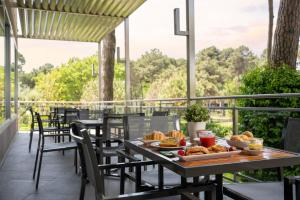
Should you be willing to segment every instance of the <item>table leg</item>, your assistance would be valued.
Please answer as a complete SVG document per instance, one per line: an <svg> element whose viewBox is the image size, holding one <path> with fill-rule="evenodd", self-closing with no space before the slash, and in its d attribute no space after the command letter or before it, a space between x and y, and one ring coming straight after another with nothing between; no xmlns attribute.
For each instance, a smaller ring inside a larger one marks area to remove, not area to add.
<svg viewBox="0 0 300 200"><path fill-rule="evenodd" d="M186 187L187 185L187 179L183 177L181 177L181 185L182 187ZM188 200L188 199L185 195L181 195L181 200Z"/></svg>
<svg viewBox="0 0 300 200"><path fill-rule="evenodd" d="M107 164L111 164L111 158L110 157L106 157L105 159L105 163ZM105 142L107 144L104 146L108 147L111 147L111 142L112 141L108 140ZM106 172L108 174L110 174L110 169L107 169Z"/></svg>
<svg viewBox="0 0 300 200"><path fill-rule="evenodd" d="M100 139L99 140L100 134L100 126L97 126L95 127L96 131L96 137L99 139L96 139L96 147L100 149L102 148L101 144L102 146ZM101 155L98 153L97 152L97 156L98 162L99 164L103 164L101 156L103 155Z"/></svg>
<svg viewBox="0 0 300 200"><path fill-rule="evenodd" d="M199 177L193 177L193 181L194 185L198 185L199 183ZM194 195L195 196L199 198L199 192L195 192Z"/></svg>
<svg viewBox="0 0 300 200"><path fill-rule="evenodd" d="M164 174L163 170L164 170L162 165L158 165L158 183L159 189L163 189L164 185Z"/></svg>
<svg viewBox="0 0 300 200"><path fill-rule="evenodd" d="M216 192L216 199L219 200L223 200L223 174L217 174L216 177L216 185L217 183Z"/></svg>

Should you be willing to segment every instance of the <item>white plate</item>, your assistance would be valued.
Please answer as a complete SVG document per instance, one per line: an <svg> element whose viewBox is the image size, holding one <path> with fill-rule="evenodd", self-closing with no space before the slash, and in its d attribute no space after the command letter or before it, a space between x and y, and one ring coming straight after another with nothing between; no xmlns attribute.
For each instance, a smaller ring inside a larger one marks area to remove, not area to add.
<svg viewBox="0 0 300 200"><path fill-rule="evenodd" d="M151 147L161 150L169 150L167 151L177 150L185 148L185 146L170 147L162 147L158 144L160 143L158 142L155 143L151 143L150 146ZM189 145L191 144L187 143L188 146L191 146Z"/></svg>
<svg viewBox="0 0 300 200"><path fill-rule="evenodd" d="M155 142L159 142L159 140L145 140L142 138L138 138L136 139L144 143L145 144L150 144Z"/></svg>
<svg viewBox="0 0 300 200"><path fill-rule="evenodd" d="M194 155L184 156L176 155L178 156L180 161L195 161L211 159L222 158L226 158L231 156L234 155L241 153L241 151L239 150L235 151L223 152L218 153L204 154L198 155Z"/></svg>
<svg viewBox="0 0 300 200"><path fill-rule="evenodd" d="M240 149L244 149L244 148L248 147L249 143L245 142L235 141L230 140L226 140L226 141L228 144L228 145L236 147Z"/></svg>

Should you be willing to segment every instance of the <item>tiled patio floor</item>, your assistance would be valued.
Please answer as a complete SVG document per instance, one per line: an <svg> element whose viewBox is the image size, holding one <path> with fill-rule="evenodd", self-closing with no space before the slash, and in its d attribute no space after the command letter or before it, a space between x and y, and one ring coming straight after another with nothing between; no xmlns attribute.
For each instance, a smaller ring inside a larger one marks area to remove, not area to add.
<svg viewBox="0 0 300 200"><path fill-rule="evenodd" d="M74 151L67 151L63 157L62 152L53 152L44 154L43 164L41 174L40 183L38 191L35 190L35 183L32 177L33 168L36 150L36 140L38 136L34 135L33 147L31 153L28 153L28 144L29 134L23 133L19 133L14 140L0 169L0 200L75 200L79 199L80 179L79 175L76 175L73 164L73 159ZM119 181L112 178L109 178L106 183L107 193L110 194L118 194L119 190ZM94 200L94 193L93 189L88 187L87 190L85 200ZM134 184L128 181L126 184L126 192L133 192ZM175 200L181 198L178 196L176 197L164 198L160 198L160 200L166 200L170 199Z"/></svg>

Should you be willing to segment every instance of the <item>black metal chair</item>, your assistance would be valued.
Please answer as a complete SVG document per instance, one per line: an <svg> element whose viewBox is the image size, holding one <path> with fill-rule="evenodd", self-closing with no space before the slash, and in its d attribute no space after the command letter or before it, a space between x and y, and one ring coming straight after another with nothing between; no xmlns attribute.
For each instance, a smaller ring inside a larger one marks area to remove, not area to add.
<svg viewBox="0 0 300 200"><path fill-rule="evenodd" d="M78 114L80 115L78 116L80 120L86 120L90 119L90 114L89 109L80 109Z"/></svg>
<svg viewBox="0 0 300 200"><path fill-rule="evenodd" d="M105 163L110 165L111 161L111 157L118 157L118 161L120 161L120 159L117 150L121 150L124 149L123 143L124 137L124 117L127 116L143 116L146 114L142 113L132 113L128 114L105 114L103 120L103 124L102 135L101 139L104 144L105 142L105 147L98 149L98 153L104 156L102 157L105 158Z"/></svg>
<svg viewBox="0 0 300 200"><path fill-rule="evenodd" d="M155 162L143 162L122 152L119 153L125 158L130 159L131 163L121 163L106 165L108 164L102 165L98 165L97 159L92 142L87 132L81 124L77 123L73 123L71 126L72 128L71 136L76 142L78 146L78 151L80 156L81 174L81 186L79 199L84 200L85 192L86 185L90 182L95 189L95 193L96 199L103 199L105 192L104 179L105 181L105 170L120 169L120 194L124 194L125 186L125 169L129 167L140 167L144 165L151 165ZM138 191L141 186L141 181L136 181L136 191ZM141 170L136 170L137 177L141 177Z"/></svg>
<svg viewBox="0 0 300 200"><path fill-rule="evenodd" d="M44 133L43 124L39 113L35 113L38 125L39 131L39 135L37 151L35 161L33 174L33 178L34 180L36 175L36 171L37 169L36 189L38 189L39 182L41 169L43 157L43 154L49 152L60 151L71 150L75 150L75 159L74 157L75 172L77 172L77 146L75 142L57 143L53 143L53 142L45 144L45 138L53 135L45 135ZM37 167L37 163L38 165L39 163L38 168Z"/></svg>
<svg viewBox="0 0 300 200"><path fill-rule="evenodd" d="M293 200L295 195L296 200L300 199L300 179L297 177L285 177L282 183L282 169L278 169L278 177L279 181L277 182L248 183L238 184L232 184L224 186L224 193L228 196L234 199L241 200L251 199L260 200L283 200L281 199L288 200ZM283 137L282 137L285 150L300 153L300 118L289 118L286 129L283 130ZM296 195L293 191L293 185L296 185Z"/></svg>
<svg viewBox="0 0 300 200"><path fill-rule="evenodd" d="M152 114L152 116L168 116L169 115L169 111L154 111Z"/></svg>
<svg viewBox="0 0 300 200"><path fill-rule="evenodd" d="M41 118L45 118L46 117L48 119L41 119L42 123L47 123L53 126L45 127L44 129L44 133L56 133L60 131L61 131L59 127L58 125L57 127L58 121L55 119L50 115L40 115ZM29 144L29 152L31 152L32 143L33 137L33 133L39 131L39 129L37 128L35 128L35 126L37 123L36 117L34 116L34 112L32 107L29 107L29 109L31 117L30 131Z"/></svg>
<svg viewBox="0 0 300 200"><path fill-rule="evenodd" d="M125 139L130 140L134 140L138 138L142 138L145 134L149 133L154 130L163 132L167 132L171 130L180 130L179 125L179 118L176 116L152 116L148 117L142 116L125 116ZM143 181L153 186L157 186L162 188L164 186L172 186L181 184L181 176L167 169L165 169L161 166L159 164L157 169L149 168L148 170L146 167L144 172L143 170ZM159 174L163 174L163 179L159 180L160 177ZM134 173L130 173L131 176L135 176ZM145 161L145 158L139 158L142 159ZM153 177L159 177L156 179ZM136 155L137 157L140 155Z"/></svg>

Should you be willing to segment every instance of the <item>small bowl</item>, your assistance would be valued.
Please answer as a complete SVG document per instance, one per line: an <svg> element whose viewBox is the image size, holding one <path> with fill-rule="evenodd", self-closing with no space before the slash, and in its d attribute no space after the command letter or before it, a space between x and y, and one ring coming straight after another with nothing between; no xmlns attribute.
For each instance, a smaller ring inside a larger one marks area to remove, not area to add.
<svg viewBox="0 0 300 200"><path fill-rule="evenodd" d="M242 153L250 156L257 156L263 153L263 150L250 150L246 149L248 150L243 150Z"/></svg>
<svg viewBox="0 0 300 200"><path fill-rule="evenodd" d="M230 140L226 140L227 144L229 145L240 149L244 149L244 148L248 147L249 143L247 142L234 141Z"/></svg>

